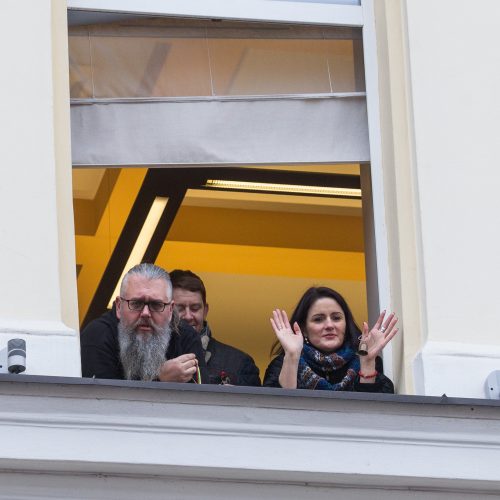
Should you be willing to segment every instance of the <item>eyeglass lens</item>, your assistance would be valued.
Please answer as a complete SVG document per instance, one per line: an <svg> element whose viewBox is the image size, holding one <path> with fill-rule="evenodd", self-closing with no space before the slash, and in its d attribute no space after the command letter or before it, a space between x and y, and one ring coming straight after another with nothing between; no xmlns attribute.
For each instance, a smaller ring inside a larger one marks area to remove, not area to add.
<svg viewBox="0 0 500 500"><path fill-rule="evenodd" d="M161 301L151 301L147 302L139 300L128 300L128 304L130 309L134 311L142 311L146 305L147 305L150 310L154 312L162 312L167 304Z"/></svg>

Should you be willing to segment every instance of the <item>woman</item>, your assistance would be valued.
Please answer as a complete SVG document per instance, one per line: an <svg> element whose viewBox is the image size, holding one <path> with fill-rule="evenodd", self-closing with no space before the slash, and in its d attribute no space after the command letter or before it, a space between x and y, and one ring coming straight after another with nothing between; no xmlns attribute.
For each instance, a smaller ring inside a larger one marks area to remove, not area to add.
<svg viewBox="0 0 500 500"><path fill-rule="evenodd" d="M383 310L374 326L370 331L367 323L363 323L363 335L354 320L351 312L343 297L336 291L326 287L312 287L305 292L295 309L291 318L292 329L285 310L275 309L270 321L278 339L273 347L272 354L277 354L266 370L263 386L274 387L328 390L394 393L394 387L391 381L381 373L381 360L378 356L386 345L399 331L395 326L398 321L393 312L386 318ZM364 355L357 354L360 341L366 343L363 347Z"/></svg>

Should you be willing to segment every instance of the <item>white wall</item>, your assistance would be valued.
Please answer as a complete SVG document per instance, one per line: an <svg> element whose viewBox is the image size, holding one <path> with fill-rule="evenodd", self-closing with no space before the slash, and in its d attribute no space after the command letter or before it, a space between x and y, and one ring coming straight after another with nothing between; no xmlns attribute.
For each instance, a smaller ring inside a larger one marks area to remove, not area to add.
<svg viewBox="0 0 500 500"><path fill-rule="evenodd" d="M65 15L65 1L35 0L26 1L8 0L0 4L3 25L0 35L3 73L0 82L1 93L0 114L3 123L0 150L2 161L2 182L0 186L0 258L3 263L2 284L0 288L0 350L6 346L8 339L15 337L24 338L27 342L27 374L79 375L80 371L76 310L75 267L72 219L72 206L66 199L71 196L70 182L63 183L63 194L58 186L63 170L70 172L69 139L63 145L59 140L55 117L58 113L58 122L69 138L69 100L61 100L56 91L64 88L64 83L58 88L52 68L62 64L67 89L67 54L53 50L57 34L52 31L53 15L58 10ZM0 372L6 370L3 362ZM63 225L67 231L60 230Z"/></svg>
<svg viewBox="0 0 500 500"><path fill-rule="evenodd" d="M412 100L413 127L422 245L422 275L425 286L425 307L427 314L423 335L426 342L416 365L418 391L427 394L446 394L467 397L482 397L484 380L489 372L500 367L500 336L497 331L497 313L500 302L500 234L496 223L500 209L500 171L498 167L498 139L500 128L500 69L495 54L500 43L500 3L495 0L468 1L462 0L407 0L408 50Z"/></svg>
<svg viewBox="0 0 500 500"><path fill-rule="evenodd" d="M500 337L496 333L495 312L500 301L498 256L500 252L500 236L494 225L500 204L496 191L500 178L494 155L500 115L499 97L500 69L494 56L500 38L496 30L500 17L500 4L495 0L477 2L450 0L407 0L404 4L402 25L407 37L411 131L414 152L418 205L417 222L421 247L418 270L424 289L422 327L423 348L415 365L417 390L422 393L482 397L484 381L489 372L500 366ZM0 209L4 215L0 224L0 256L6 265L0 295L0 351L12 336L26 338L33 346L27 372L66 375L79 375L74 258L69 171L68 109L66 81L67 69L62 28L66 5L63 0L6 0L1 5L2 17L8 20L0 34L4 68L12 68L0 84L4 98L0 104L0 113L5 124L0 148L4 181L0 186ZM35 354L35 344L50 343L51 349Z"/></svg>
<svg viewBox="0 0 500 500"><path fill-rule="evenodd" d="M439 398L400 397L391 395L346 393L182 384L182 391L173 383L153 383L35 378L31 380L0 376L0 483L0 499L56 498L73 499L131 499L142 493L142 498L267 499L322 499L333 498L382 500L411 499L471 499L500 497L498 466L500 458L500 401L444 401Z"/></svg>

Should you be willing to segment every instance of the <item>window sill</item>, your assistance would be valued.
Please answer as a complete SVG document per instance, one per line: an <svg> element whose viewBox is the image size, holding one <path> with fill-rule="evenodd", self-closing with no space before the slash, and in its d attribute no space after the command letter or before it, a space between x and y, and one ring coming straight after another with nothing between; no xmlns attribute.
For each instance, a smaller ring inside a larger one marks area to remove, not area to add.
<svg viewBox="0 0 500 500"><path fill-rule="evenodd" d="M398 489L403 488L422 488L443 491L493 491L500 486L496 465L500 460L500 401L355 393L326 393L260 388L208 386L14 375L1 375L0 380L0 421L3 431L2 471L44 472L48 474L68 474L72 477L83 473L94 475L127 475L139 484L152 476L181 478L185 481L246 482L271 485L286 484L293 488L297 486Z"/></svg>

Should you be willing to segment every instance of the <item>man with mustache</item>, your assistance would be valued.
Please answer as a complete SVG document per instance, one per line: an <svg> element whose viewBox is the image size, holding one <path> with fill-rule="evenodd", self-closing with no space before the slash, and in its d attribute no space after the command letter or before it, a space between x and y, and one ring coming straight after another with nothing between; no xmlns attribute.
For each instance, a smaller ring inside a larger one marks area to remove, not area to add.
<svg viewBox="0 0 500 500"><path fill-rule="evenodd" d="M120 292L112 309L93 321L81 332L81 346L82 376L95 378L174 382L204 382L206 377L206 368L202 346L198 333L185 323L181 323L173 307L172 286L168 273L163 269L152 264L142 263L129 270L122 280Z"/></svg>

